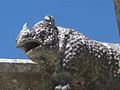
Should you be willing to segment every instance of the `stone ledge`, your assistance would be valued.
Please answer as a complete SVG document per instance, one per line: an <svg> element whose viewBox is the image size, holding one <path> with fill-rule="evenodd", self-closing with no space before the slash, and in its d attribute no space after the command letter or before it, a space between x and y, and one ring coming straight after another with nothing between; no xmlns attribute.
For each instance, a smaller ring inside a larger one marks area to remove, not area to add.
<svg viewBox="0 0 120 90"><path fill-rule="evenodd" d="M48 86L49 87L48 85L47 87L48 83L46 86L47 80L46 82L43 80L41 80L40 75L40 66L37 64L36 64L30 60L24 59L0 59L0 90L49 90Z"/></svg>
<svg viewBox="0 0 120 90"><path fill-rule="evenodd" d="M9 59L1 58L0 61L0 63L29 63L34 64L36 63L32 61L27 59Z"/></svg>
<svg viewBox="0 0 120 90"><path fill-rule="evenodd" d="M0 72L5 73L32 73L30 72L35 73L40 72L39 67L39 65L30 60L24 59L0 59Z"/></svg>

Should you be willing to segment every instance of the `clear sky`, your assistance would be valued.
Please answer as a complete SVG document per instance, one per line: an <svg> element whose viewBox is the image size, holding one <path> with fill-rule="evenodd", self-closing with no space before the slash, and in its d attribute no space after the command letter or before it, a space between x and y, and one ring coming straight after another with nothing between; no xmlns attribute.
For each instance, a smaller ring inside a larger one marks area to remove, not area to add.
<svg viewBox="0 0 120 90"><path fill-rule="evenodd" d="M73 28L87 36L91 38L99 41L116 43L120 43L120 39L118 35L118 30L115 12L113 2L112 0L0 0L0 58L27 58L25 57L23 52L15 47L15 40L24 23L27 22L30 28L31 27L37 22L37 21L42 20L45 15L51 15L55 17L56 19L56 24L60 26L68 27Z"/></svg>

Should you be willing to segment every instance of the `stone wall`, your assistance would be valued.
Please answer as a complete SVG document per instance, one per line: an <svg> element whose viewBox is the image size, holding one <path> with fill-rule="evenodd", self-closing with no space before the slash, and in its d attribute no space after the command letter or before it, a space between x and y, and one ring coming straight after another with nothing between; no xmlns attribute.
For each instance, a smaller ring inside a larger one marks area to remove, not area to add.
<svg viewBox="0 0 120 90"><path fill-rule="evenodd" d="M48 90L42 81L39 77L39 73L40 69L39 71L40 66L37 64L36 64L30 60L22 59L0 59L0 90L45 90L43 89Z"/></svg>

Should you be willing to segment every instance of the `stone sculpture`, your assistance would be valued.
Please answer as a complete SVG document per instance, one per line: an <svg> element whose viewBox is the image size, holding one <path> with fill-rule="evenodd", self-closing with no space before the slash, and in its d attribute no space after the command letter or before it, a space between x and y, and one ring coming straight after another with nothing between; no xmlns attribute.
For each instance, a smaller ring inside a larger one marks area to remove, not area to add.
<svg viewBox="0 0 120 90"><path fill-rule="evenodd" d="M44 84L40 86L42 87L48 87L43 89L46 90L120 90L120 60L120 44L105 43L93 40L74 30L73 29L60 27L55 25L55 19L51 16L45 16L44 21L41 21L35 24L31 31L28 27L27 24L24 25L16 40L16 46L25 52L26 55L32 60L40 65L41 69L40 77Z"/></svg>

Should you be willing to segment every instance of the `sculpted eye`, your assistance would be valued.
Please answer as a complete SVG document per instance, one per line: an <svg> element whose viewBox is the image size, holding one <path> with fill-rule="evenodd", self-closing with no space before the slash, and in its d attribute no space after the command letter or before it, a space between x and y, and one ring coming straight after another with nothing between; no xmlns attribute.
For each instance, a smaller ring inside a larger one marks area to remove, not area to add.
<svg viewBox="0 0 120 90"><path fill-rule="evenodd" d="M25 38L29 37L29 34L27 33L23 36Z"/></svg>

